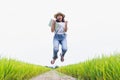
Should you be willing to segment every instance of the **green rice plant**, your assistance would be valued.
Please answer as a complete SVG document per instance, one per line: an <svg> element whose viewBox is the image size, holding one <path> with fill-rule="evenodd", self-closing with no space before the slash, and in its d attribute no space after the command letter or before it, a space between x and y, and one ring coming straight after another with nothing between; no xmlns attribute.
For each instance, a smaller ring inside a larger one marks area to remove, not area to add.
<svg viewBox="0 0 120 80"><path fill-rule="evenodd" d="M38 75L39 74L43 73L50 70L50 69L39 65L35 65L19 61L11 59L3 58L1 59L0 60L0 80L28 80L34 76Z"/></svg>
<svg viewBox="0 0 120 80"><path fill-rule="evenodd" d="M69 65L61 67L57 69L56 70L63 73L70 75L77 78L79 80L120 80L120 54L118 54L120 53L109 56L104 56L95 58L91 60L87 60L87 61L76 64Z"/></svg>

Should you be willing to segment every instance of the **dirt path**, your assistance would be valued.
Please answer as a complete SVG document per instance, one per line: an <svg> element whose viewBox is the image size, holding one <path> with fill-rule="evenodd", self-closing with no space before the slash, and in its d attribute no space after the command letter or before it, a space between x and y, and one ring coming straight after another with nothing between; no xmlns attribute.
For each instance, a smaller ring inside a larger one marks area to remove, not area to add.
<svg viewBox="0 0 120 80"><path fill-rule="evenodd" d="M70 76L65 75L58 72L54 70L53 70L51 71L50 71L39 76L33 78L30 80L76 80L76 79Z"/></svg>

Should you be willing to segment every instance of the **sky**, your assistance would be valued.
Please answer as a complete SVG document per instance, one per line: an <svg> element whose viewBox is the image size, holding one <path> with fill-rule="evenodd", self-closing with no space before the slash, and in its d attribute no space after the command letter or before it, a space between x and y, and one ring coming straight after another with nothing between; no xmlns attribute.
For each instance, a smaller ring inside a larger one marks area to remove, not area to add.
<svg viewBox="0 0 120 80"><path fill-rule="evenodd" d="M53 45L52 41L53 39L54 33L51 33L50 28L48 24L51 19L54 19L54 15L58 12L62 12L66 15L65 20L68 21L68 29L67 36L68 50L65 56L65 62L61 63L60 58L56 61L55 65L59 65L59 66L72 64L82 62L95 57L103 55L109 55L113 54L118 53L120 52L120 9L119 11L120 5L119 6L120 2L119 0L0 0L0 56L3 57L11 58L34 64L41 65L47 65L51 66L50 61L52 58L53 52ZM58 56L61 51L60 49L58 54Z"/></svg>

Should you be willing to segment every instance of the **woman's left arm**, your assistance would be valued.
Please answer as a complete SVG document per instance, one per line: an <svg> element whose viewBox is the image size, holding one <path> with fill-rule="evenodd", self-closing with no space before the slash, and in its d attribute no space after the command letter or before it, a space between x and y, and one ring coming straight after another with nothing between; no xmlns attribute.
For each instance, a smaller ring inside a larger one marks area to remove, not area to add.
<svg viewBox="0 0 120 80"><path fill-rule="evenodd" d="M69 22L65 21L65 26L64 30L66 33L68 29L67 24Z"/></svg>

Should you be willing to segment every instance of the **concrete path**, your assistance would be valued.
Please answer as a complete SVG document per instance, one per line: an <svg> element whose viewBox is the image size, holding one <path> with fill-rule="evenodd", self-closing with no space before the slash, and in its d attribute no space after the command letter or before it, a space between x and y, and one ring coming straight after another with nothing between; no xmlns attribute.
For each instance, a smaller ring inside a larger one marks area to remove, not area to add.
<svg viewBox="0 0 120 80"><path fill-rule="evenodd" d="M76 80L76 79L70 76L65 75L58 72L54 70L52 70L48 72L40 75L31 79L32 80Z"/></svg>

